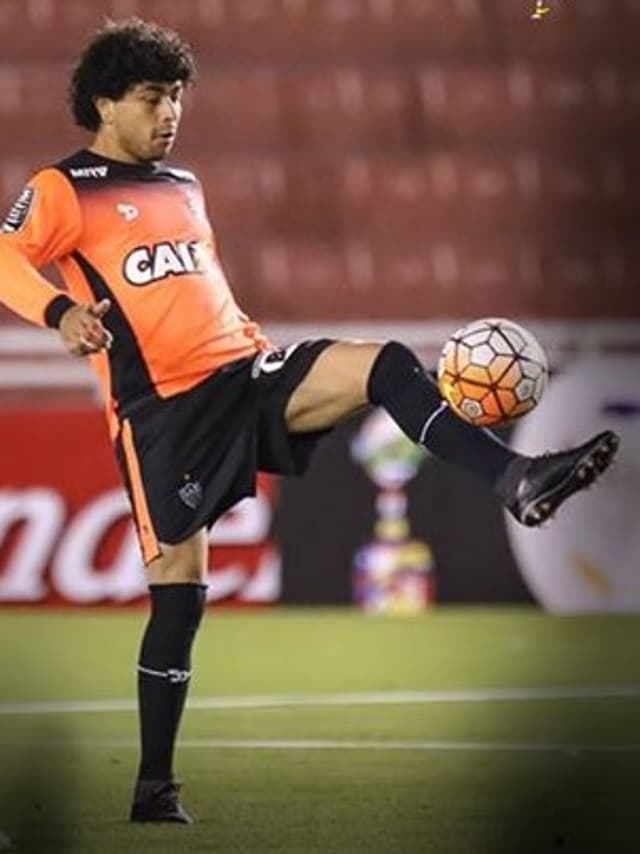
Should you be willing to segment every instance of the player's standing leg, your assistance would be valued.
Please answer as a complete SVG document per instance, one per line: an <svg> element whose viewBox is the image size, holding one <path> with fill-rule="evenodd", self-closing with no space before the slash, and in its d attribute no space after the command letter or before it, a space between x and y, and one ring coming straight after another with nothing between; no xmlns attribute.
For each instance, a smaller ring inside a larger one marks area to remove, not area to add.
<svg viewBox="0 0 640 854"><path fill-rule="evenodd" d="M131 813L131 821L148 822L153 821L190 823L192 819L179 803L179 784L175 782L173 774L174 747L191 676L191 647L205 608L206 594L207 542L206 531L201 530L179 545L162 547L163 554L149 565L148 574L151 603L151 613L142 641L138 665L138 692L141 757Z"/></svg>
<svg viewBox="0 0 640 854"><path fill-rule="evenodd" d="M442 459L465 468L480 477L492 487L516 519L526 525L536 525L547 519L562 502L572 494L590 484L613 461L618 445L618 437L610 431L605 431L577 448L532 458L517 454L488 430L472 426L455 415L442 398L435 383L410 349L400 343L392 341L385 344L340 342L323 351L307 376L289 400L286 412L288 428L295 433L326 428L370 403L382 406L409 437Z"/></svg>

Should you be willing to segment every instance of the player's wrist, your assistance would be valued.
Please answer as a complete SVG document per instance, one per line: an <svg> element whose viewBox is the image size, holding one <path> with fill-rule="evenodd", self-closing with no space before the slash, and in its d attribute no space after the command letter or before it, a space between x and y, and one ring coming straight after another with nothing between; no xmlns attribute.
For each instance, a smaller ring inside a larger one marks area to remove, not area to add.
<svg viewBox="0 0 640 854"><path fill-rule="evenodd" d="M65 314L71 309L76 307L77 305L72 299L64 294L61 294L53 299L48 305L45 311L44 317L46 326L50 328L59 329L62 320Z"/></svg>

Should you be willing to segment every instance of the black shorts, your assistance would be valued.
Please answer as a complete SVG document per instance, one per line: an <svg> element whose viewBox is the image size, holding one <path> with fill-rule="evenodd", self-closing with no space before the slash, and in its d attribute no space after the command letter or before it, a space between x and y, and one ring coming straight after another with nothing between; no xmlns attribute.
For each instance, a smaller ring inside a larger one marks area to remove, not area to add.
<svg viewBox="0 0 640 854"><path fill-rule="evenodd" d="M318 439L328 431L293 434L287 430L284 414L288 400L322 351L334 341L324 339L299 343L283 350L274 350L230 363L188 391L166 399L154 398L131 406L121 419L121 428L115 444L117 458L130 499L146 564L161 554L160 543L174 544L183 541L200 528L210 526L227 510L241 499L255 494L256 476L259 470L285 475L301 474L307 467Z"/></svg>

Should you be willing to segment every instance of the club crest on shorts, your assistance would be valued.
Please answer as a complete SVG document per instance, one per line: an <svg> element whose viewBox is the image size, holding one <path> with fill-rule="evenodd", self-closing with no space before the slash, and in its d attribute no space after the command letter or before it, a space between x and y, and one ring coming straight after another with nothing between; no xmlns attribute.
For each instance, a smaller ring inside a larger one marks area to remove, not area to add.
<svg viewBox="0 0 640 854"><path fill-rule="evenodd" d="M285 348L268 350L261 353L257 356L252 365L251 374L252 379L256 379L261 374L269 374L274 373L281 369L287 360L298 347L300 343L295 343Z"/></svg>
<svg viewBox="0 0 640 854"><path fill-rule="evenodd" d="M203 488L199 481L192 481L187 474L187 479L183 486L180 487L178 491L179 496L183 503L192 510L196 510L201 505L203 498Z"/></svg>

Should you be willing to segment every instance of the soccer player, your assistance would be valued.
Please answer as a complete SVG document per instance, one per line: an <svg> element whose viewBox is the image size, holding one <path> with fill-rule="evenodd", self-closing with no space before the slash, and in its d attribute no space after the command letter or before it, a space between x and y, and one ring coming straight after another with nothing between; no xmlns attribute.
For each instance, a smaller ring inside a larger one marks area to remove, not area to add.
<svg viewBox="0 0 640 854"><path fill-rule="evenodd" d="M176 34L151 23L130 19L109 24L88 43L71 77L70 100L75 121L93 135L88 147L35 174L11 209L0 234L0 299L14 312L33 323L57 329L70 354L90 358L104 394L111 436L137 527L150 590L151 610L137 665L141 755L130 818L134 821L190 822L173 775L174 746L191 673L190 651L204 609L208 527L240 498L253 494L258 469L289 475L304 472L317 440L339 421L371 404L383 406L407 435L443 459L466 468L491 485L513 515L527 526L546 520L565 499L594 480L612 462L619 440L608 430L572 450L531 458L520 456L487 431L465 424L443 402L435 385L414 354L401 343L314 340L277 350L235 302L219 263L200 184L192 173L164 165L180 125L183 92L196 78L191 48ZM37 271L52 262L60 269L67 291L59 291Z"/></svg>

